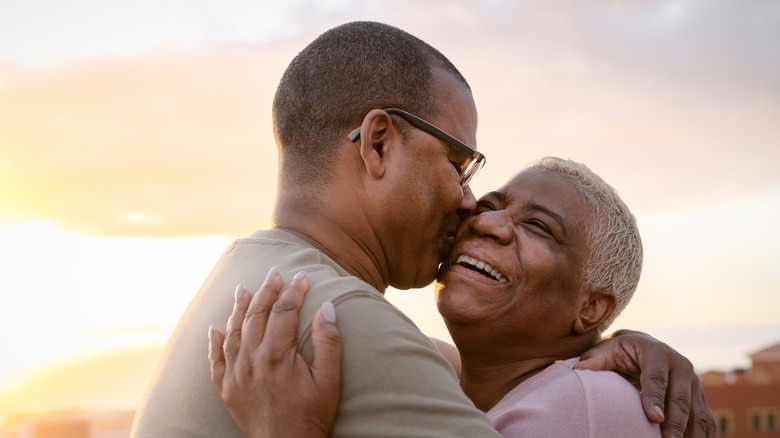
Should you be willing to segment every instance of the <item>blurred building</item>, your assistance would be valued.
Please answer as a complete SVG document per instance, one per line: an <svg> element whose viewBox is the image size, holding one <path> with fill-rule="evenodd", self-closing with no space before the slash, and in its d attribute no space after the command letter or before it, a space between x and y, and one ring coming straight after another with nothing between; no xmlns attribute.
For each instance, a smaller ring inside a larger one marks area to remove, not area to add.
<svg viewBox="0 0 780 438"><path fill-rule="evenodd" d="M738 369L728 372L709 371L700 376L707 401L715 414L719 437L746 438L758 437L763 438L780 438L780 343L750 354L751 366L749 370Z"/></svg>
<svg viewBox="0 0 780 438"><path fill-rule="evenodd" d="M101 412L73 411L61 411L42 414L21 414L9 417L5 428L0 428L0 438L128 438L135 411Z"/></svg>
<svg viewBox="0 0 780 438"><path fill-rule="evenodd" d="M90 425L88 421L84 419L70 418L65 419L49 419L38 421L34 426L32 436L35 438L90 438Z"/></svg>

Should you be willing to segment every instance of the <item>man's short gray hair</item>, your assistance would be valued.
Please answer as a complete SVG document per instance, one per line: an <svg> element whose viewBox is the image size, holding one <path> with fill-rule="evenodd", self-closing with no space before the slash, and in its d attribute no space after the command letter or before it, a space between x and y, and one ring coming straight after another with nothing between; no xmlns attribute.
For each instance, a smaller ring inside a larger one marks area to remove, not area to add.
<svg viewBox="0 0 780 438"><path fill-rule="evenodd" d="M595 290L612 292L616 300L616 309L598 328L599 334L607 329L627 305L635 292L641 274L643 255L641 239L635 218L616 191L600 177L583 164L570 160L553 157L545 157L532 163L529 168L561 174L573 183L576 188L583 196L586 203L593 209L594 217L586 225L590 251L588 259L583 269L583 279L586 285Z"/></svg>

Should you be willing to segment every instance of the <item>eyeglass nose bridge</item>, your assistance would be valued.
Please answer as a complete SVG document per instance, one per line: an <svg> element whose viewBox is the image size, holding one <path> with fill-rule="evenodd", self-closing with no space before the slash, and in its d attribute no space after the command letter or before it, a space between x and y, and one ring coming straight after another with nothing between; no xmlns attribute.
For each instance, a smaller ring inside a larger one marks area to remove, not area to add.
<svg viewBox="0 0 780 438"><path fill-rule="evenodd" d="M472 162L468 165L464 173L461 178L461 186L466 187L475 174L485 165L486 159L484 155L479 154L479 156L474 158Z"/></svg>

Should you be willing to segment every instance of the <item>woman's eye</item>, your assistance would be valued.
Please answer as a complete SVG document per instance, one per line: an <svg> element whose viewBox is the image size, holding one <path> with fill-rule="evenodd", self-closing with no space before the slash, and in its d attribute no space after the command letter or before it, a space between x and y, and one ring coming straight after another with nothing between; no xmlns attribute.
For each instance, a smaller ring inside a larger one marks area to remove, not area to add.
<svg viewBox="0 0 780 438"><path fill-rule="evenodd" d="M485 202L480 202L477 204L477 208L476 210L477 214L489 211L493 211L493 206Z"/></svg>
<svg viewBox="0 0 780 438"><path fill-rule="evenodd" d="M552 235L552 233L545 223L539 220L535 219L532 219L525 222L535 227L547 234Z"/></svg>

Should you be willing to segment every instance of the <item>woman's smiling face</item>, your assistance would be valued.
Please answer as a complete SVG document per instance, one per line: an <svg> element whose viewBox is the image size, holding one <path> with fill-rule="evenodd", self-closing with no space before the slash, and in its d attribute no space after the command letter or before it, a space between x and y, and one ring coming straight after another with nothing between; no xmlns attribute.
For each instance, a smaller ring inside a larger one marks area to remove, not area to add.
<svg viewBox="0 0 780 438"><path fill-rule="evenodd" d="M583 288L583 269L589 254L588 236L585 225L594 214L572 183L560 173L529 169L518 174L498 190L487 194L479 200L477 212L463 221L458 230L455 244L439 275L436 295L438 308L450 330L483 328L492 336L510 336L516 339L552 339L567 335L576 316Z"/></svg>

